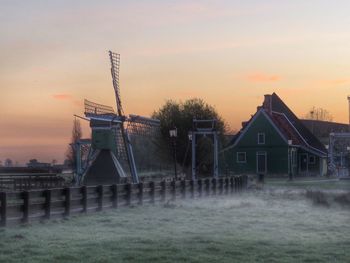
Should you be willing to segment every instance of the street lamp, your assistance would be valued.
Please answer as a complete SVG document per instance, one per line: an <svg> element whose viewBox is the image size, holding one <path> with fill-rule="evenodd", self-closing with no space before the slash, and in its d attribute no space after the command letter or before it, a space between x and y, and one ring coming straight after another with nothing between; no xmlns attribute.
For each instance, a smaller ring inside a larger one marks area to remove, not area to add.
<svg viewBox="0 0 350 263"><path fill-rule="evenodd" d="M193 138L192 132L190 132L189 131L188 136L189 141L192 141L192 136Z"/></svg>
<svg viewBox="0 0 350 263"><path fill-rule="evenodd" d="M288 163L289 180L293 181L293 153L291 147L293 143L293 142L290 138L288 141Z"/></svg>
<svg viewBox="0 0 350 263"><path fill-rule="evenodd" d="M169 134L173 144L173 149L174 163L175 179L176 181L177 179L177 173L176 156L176 141L177 133L177 129L175 126L174 128L169 130Z"/></svg>

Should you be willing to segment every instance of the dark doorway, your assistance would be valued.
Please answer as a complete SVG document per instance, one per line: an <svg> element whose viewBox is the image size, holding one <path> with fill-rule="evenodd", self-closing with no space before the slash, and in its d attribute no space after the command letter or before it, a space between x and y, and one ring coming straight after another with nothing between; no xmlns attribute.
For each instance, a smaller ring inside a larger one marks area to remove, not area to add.
<svg viewBox="0 0 350 263"><path fill-rule="evenodd" d="M302 154L300 154L300 172L302 173L306 173L308 170L308 154L304 153Z"/></svg>
<svg viewBox="0 0 350 263"><path fill-rule="evenodd" d="M257 158L256 156L257 166L257 173L260 174L266 174L267 170L267 159L266 152L257 152Z"/></svg>

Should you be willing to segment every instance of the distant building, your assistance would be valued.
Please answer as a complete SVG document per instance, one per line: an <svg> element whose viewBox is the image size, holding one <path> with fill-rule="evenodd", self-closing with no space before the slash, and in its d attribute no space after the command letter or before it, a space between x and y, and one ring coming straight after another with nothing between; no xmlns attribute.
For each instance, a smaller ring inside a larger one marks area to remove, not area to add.
<svg viewBox="0 0 350 263"><path fill-rule="evenodd" d="M329 144L329 137L330 133L338 133L349 132L349 124L339 123L326 121L314 120L309 120L303 119L302 122L323 144Z"/></svg>
<svg viewBox="0 0 350 263"><path fill-rule="evenodd" d="M325 175L327 171L327 151L324 146L303 124L279 97L274 93L271 95L265 95L265 99L262 106L258 107L256 112L249 121L242 123L242 128L231 141L229 145L221 151L221 169L237 173L254 173L270 175Z"/></svg>
<svg viewBox="0 0 350 263"><path fill-rule="evenodd" d="M51 167L51 163L38 162L38 160L36 159L32 159L27 163L27 167L32 168L49 168Z"/></svg>

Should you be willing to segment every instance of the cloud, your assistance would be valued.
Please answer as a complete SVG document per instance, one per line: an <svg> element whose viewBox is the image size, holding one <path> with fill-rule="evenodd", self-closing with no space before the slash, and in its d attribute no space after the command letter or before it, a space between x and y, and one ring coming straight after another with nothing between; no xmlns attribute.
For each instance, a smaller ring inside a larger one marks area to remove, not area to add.
<svg viewBox="0 0 350 263"><path fill-rule="evenodd" d="M73 95L67 94L55 94L51 96L56 100L63 101L70 103L75 106L78 107L83 107L84 103L81 99L77 99L72 96Z"/></svg>
<svg viewBox="0 0 350 263"><path fill-rule="evenodd" d="M256 73L249 75L245 78L249 81L252 82L276 82L280 80L281 78L280 76L276 75L270 75L262 73Z"/></svg>
<svg viewBox="0 0 350 263"><path fill-rule="evenodd" d="M61 100L69 100L73 97L71 95L67 94L55 94L52 96L54 99Z"/></svg>

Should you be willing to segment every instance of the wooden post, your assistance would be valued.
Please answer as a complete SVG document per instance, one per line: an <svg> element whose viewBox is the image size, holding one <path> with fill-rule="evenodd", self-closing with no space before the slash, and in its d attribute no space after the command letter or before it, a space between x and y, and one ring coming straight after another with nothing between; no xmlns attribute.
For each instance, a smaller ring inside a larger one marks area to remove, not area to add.
<svg viewBox="0 0 350 263"><path fill-rule="evenodd" d="M51 213L51 191L50 189L46 189L44 192L45 200L45 219L50 219Z"/></svg>
<svg viewBox="0 0 350 263"><path fill-rule="evenodd" d="M103 210L103 185L98 185L96 189L98 194L98 209L96 210L101 211Z"/></svg>
<svg viewBox="0 0 350 263"><path fill-rule="evenodd" d="M68 187L64 189L65 201L65 209L64 216L68 217L70 215L71 199L71 191L70 187Z"/></svg>
<svg viewBox="0 0 350 263"><path fill-rule="evenodd" d="M113 208L117 208L118 206L118 199L117 186L118 185L114 184L111 186L112 196L112 206Z"/></svg>
<svg viewBox="0 0 350 263"><path fill-rule="evenodd" d="M81 187L82 198L82 202L83 208L82 212L87 213L87 201L88 203L87 196L87 188L85 185Z"/></svg>
<svg viewBox="0 0 350 263"><path fill-rule="evenodd" d="M138 191L139 189L138 196L138 203L139 205L143 205L143 187L144 189L143 184L142 182L138 184Z"/></svg>
<svg viewBox="0 0 350 263"><path fill-rule="evenodd" d="M198 196L201 197L202 197L203 185L203 180L202 179L198 179L197 181L198 187Z"/></svg>
<svg viewBox="0 0 350 263"><path fill-rule="evenodd" d="M217 190L217 180L218 179L214 178L212 180L212 193L215 197Z"/></svg>
<svg viewBox="0 0 350 263"><path fill-rule="evenodd" d="M237 192L239 188L239 185L238 178L236 175L234 178L235 190L235 192Z"/></svg>
<svg viewBox="0 0 350 263"><path fill-rule="evenodd" d="M229 178L227 177L224 178L224 183L225 195L227 195L229 191L228 192L229 186Z"/></svg>
<svg viewBox="0 0 350 263"><path fill-rule="evenodd" d="M218 180L219 182L219 194L222 195L223 193L224 186L223 183L224 183L223 178L220 177Z"/></svg>
<svg viewBox="0 0 350 263"><path fill-rule="evenodd" d="M160 184L161 184L161 202L165 202L166 198L166 181L162 180Z"/></svg>
<svg viewBox="0 0 350 263"><path fill-rule="evenodd" d="M23 215L22 222L24 223L28 223L29 221L29 213L30 199L30 195L28 191L24 191L22 194L23 200Z"/></svg>
<svg viewBox="0 0 350 263"><path fill-rule="evenodd" d="M2 226L6 226L7 220L7 194L6 192L2 192L0 193L1 205L1 212L0 210L1 216L1 220L0 225Z"/></svg>
<svg viewBox="0 0 350 263"><path fill-rule="evenodd" d="M229 179L230 185L230 192L233 193L234 191L234 177L230 177Z"/></svg>
<svg viewBox="0 0 350 263"><path fill-rule="evenodd" d="M150 203L153 204L155 203L155 185L154 181L151 181L149 184L150 190L149 195L150 193Z"/></svg>
<svg viewBox="0 0 350 263"><path fill-rule="evenodd" d="M180 182L181 188L181 195L182 199L185 199L186 197L186 182L185 180L181 180Z"/></svg>
<svg viewBox="0 0 350 263"><path fill-rule="evenodd" d="M205 188L206 196L209 196L210 194L210 179L208 178L206 179L205 180Z"/></svg>
<svg viewBox="0 0 350 263"><path fill-rule="evenodd" d="M190 183L190 197L193 199L195 197L194 188L195 184L194 180L191 180Z"/></svg>
<svg viewBox="0 0 350 263"><path fill-rule="evenodd" d="M125 196L126 204L128 207L131 203L131 184L129 183L125 185L125 188L126 194Z"/></svg>
<svg viewBox="0 0 350 263"><path fill-rule="evenodd" d="M171 192L172 200L175 201L176 199L176 182L177 181L173 180L171 182Z"/></svg>

